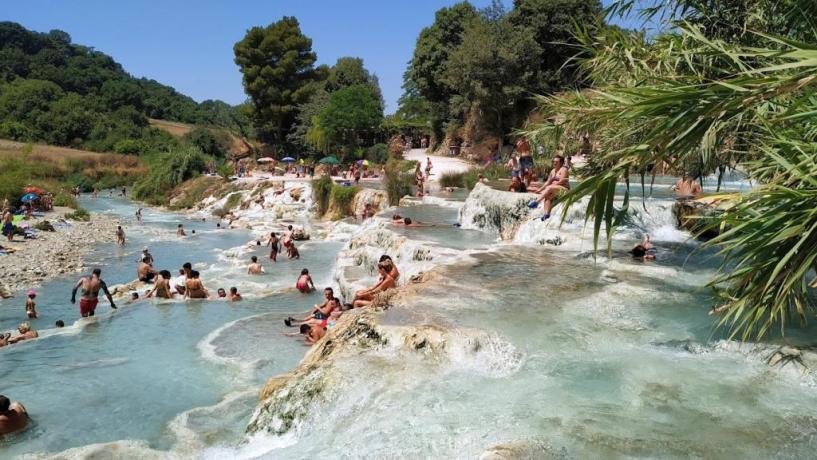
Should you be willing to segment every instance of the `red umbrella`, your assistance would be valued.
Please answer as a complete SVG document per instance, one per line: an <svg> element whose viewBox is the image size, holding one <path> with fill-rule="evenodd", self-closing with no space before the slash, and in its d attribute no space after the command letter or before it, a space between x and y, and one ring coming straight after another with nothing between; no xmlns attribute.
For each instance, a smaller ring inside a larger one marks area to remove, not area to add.
<svg viewBox="0 0 817 460"><path fill-rule="evenodd" d="M27 194L33 194L42 195L46 193L43 189L36 187L32 186L28 186L23 188L23 192Z"/></svg>

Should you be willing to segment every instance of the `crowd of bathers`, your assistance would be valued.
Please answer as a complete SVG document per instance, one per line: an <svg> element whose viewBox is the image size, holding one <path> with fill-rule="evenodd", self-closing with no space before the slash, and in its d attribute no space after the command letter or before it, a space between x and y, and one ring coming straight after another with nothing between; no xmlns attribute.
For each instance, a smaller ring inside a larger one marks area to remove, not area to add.
<svg viewBox="0 0 817 460"><path fill-rule="evenodd" d="M344 303L337 297L332 287L325 287L324 292L324 301L316 305L300 319L289 317L284 320L286 326L299 328L298 332L292 335L303 335L307 344L315 344L334 326L339 318L346 312L353 309L371 306L375 301L377 295L396 287L400 274L391 257L387 255L381 255L377 267L379 278L373 286L356 291L351 302ZM306 268L298 279L296 286L303 293L314 291L314 284Z"/></svg>

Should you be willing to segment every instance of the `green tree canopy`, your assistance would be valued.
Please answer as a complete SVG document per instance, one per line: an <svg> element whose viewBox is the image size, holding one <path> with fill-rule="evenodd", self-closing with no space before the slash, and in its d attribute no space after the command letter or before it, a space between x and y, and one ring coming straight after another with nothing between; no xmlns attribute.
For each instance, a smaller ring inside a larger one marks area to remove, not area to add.
<svg viewBox="0 0 817 460"><path fill-rule="evenodd" d="M285 137L294 123L298 106L308 101L310 96L315 90L315 83L323 78L322 72L314 67L317 57L312 50L312 41L301 32L297 18L286 17L266 27L254 27L249 30L243 39L234 45L235 61L243 75L243 82L245 90L254 103L254 121L259 135L265 140L280 144L285 143Z"/></svg>
<svg viewBox="0 0 817 460"><path fill-rule="evenodd" d="M316 122L317 128L322 132L329 144L351 147L357 146L361 138L372 134L378 129L383 118L383 106L381 98L371 85L365 84L359 84L337 90L330 95L326 105L317 118Z"/></svg>

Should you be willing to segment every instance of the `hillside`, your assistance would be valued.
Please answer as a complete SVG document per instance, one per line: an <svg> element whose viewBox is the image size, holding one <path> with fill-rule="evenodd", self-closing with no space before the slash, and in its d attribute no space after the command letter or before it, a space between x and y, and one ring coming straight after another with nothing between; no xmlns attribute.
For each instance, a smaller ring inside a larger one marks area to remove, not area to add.
<svg viewBox="0 0 817 460"><path fill-rule="evenodd" d="M58 30L42 33L30 31L15 22L0 22L0 137L23 141L30 141L102 151L140 154L167 150L170 142L164 132L150 128L148 118L225 128L235 132L244 132L244 118L239 110L221 101L206 101L199 103L170 87L149 79L132 77L111 57L90 47L72 43L69 34Z"/></svg>

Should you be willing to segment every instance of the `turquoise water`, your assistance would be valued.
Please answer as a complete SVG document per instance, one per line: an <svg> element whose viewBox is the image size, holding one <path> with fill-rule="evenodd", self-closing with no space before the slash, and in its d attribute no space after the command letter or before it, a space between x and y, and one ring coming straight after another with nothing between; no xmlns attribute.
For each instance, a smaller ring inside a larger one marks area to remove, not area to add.
<svg viewBox="0 0 817 460"><path fill-rule="evenodd" d="M309 268L317 285L329 284L331 269L340 243L309 242L300 246L301 261L263 262L268 274L253 278L245 274L249 256L256 253L264 261L267 253L257 247L235 259L225 258L222 251L246 244L252 236L244 230L215 230L215 222L191 221L178 214L144 209L144 224L138 225L132 219L136 206L125 200L83 198L82 205L90 210L123 216L128 243L124 248L103 244L88 258L90 267L102 267L104 280L110 285L132 281L141 247L149 246L158 267L175 271L187 260L202 272L202 281L214 292L216 288L237 285L247 300L233 304L221 301L142 301L127 306L122 300L114 313L104 300L97 309L97 320L80 320L77 307L69 303L71 288L78 276L56 279L38 288L38 318L31 323L45 338L0 349L0 371L4 394L27 405L35 426L3 445L3 456L28 452L53 452L87 444L129 439L145 440L152 447L167 449L176 441L167 426L179 414L194 408L217 404L224 396L241 390L256 389L269 376L291 369L301 358L306 348L296 338L283 336L282 319L293 313L301 313L320 299L320 294L305 296L291 289L302 267ZM2 302L0 321L9 329L25 318L20 296ZM243 431L253 404L246 404L237 417L218 417L225 425L210 426L209 431ZM175 236L176 224L183 223L188 233L195 228L197 236L180 239ZM53 329L55 320L62 319L69 326L58 333ZM258 291L271 293L265 297L252 296ZM258 395L253 391L247 400L254 402ZM247 319L218 330L242 317Z"/></svg>

